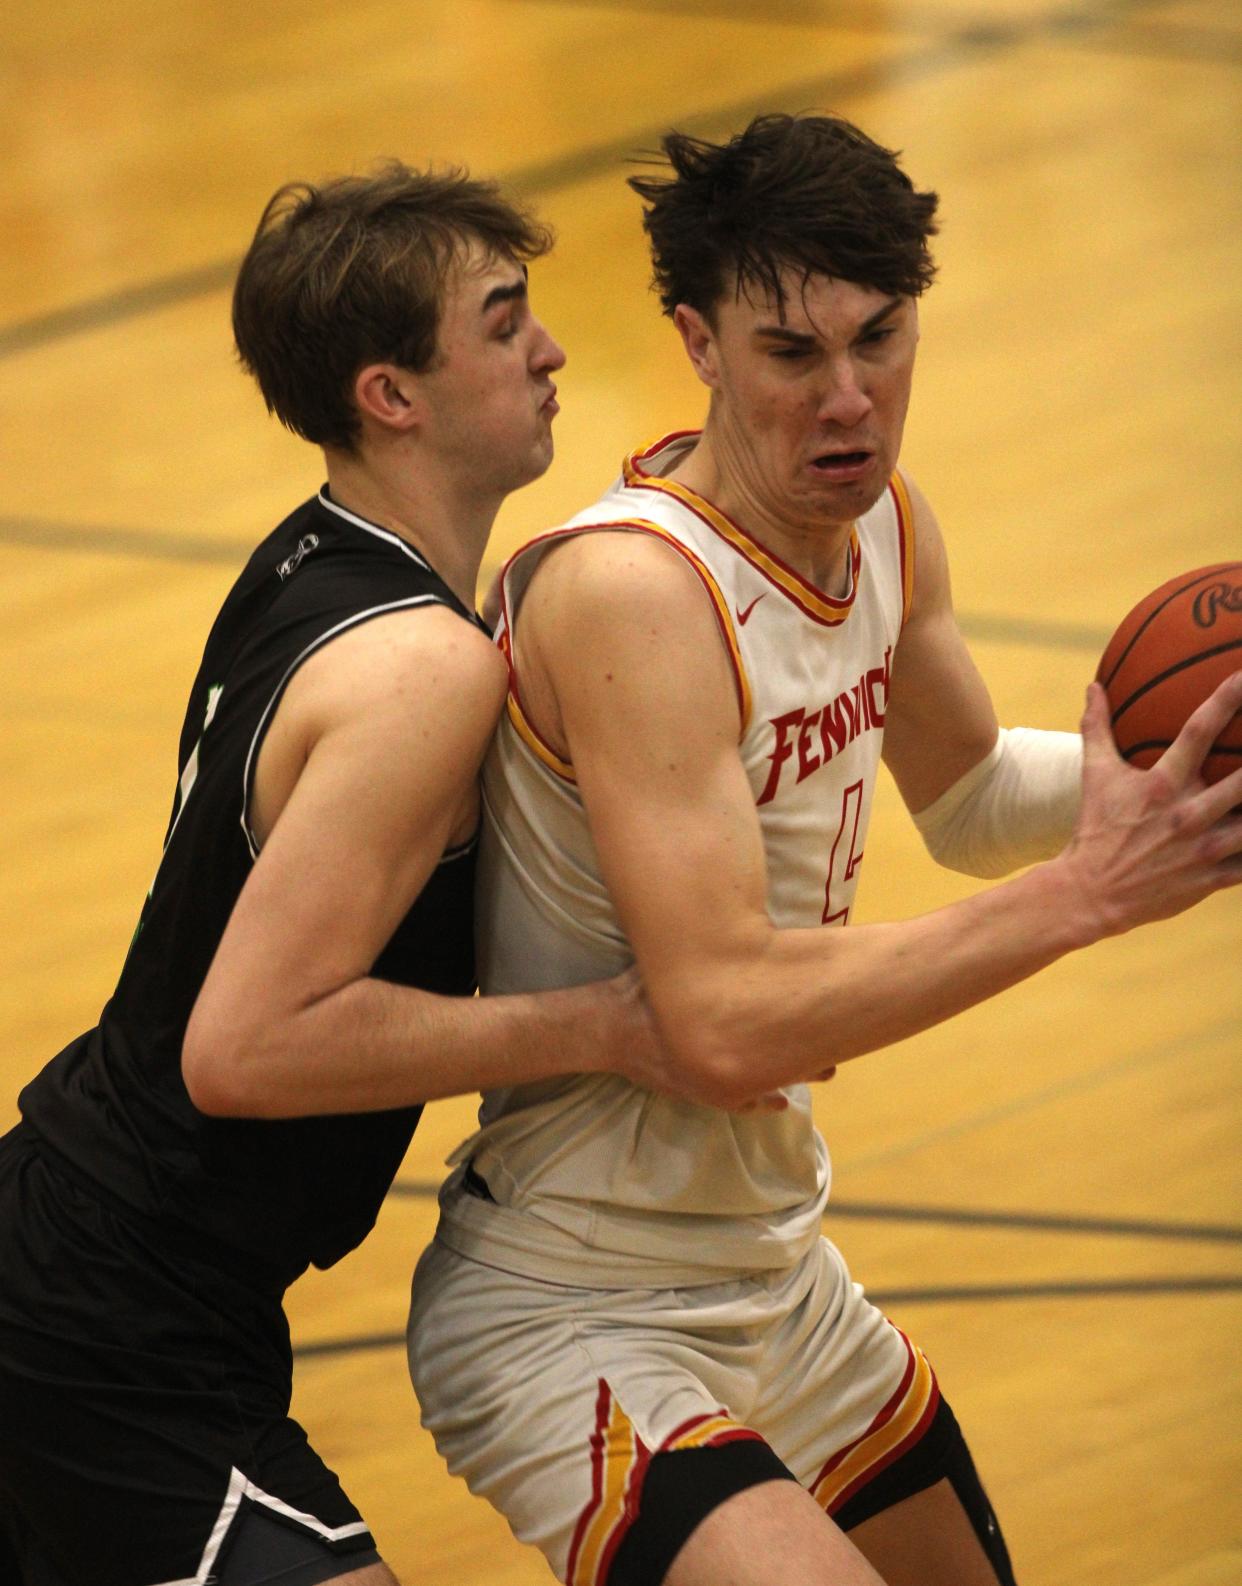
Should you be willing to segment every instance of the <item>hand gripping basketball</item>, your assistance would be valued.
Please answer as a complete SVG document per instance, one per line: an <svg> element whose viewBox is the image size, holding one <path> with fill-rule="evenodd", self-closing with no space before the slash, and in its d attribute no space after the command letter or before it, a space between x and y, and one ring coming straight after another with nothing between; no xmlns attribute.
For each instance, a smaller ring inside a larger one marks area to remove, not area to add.
<svg viewBox="0 0 1242 1586"><path fill-rule="evenodd" d="M1202 771L1205 760L1224 729L1242 707L1242 670L1226 679L1192 714L1150 771L1134 770L1124 762L1112 738L1106 694L1099 683L1090 684L1082 726L1084 745L1083 802L1076 833L1063 857L1072 869L1083 906L1091 911L1097 936L1118 934L1137 925L1178 914L1217 890L1242 882L1242 818L1231 812L1242 803L1242 767L1205 786Z"/></svg>

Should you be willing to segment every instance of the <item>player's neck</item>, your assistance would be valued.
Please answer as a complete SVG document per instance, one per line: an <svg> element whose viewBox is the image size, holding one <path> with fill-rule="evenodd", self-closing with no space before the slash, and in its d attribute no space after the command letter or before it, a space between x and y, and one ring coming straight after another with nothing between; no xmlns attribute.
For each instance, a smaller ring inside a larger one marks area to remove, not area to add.
<svg viewBox="0 0 1242 1586"><path fill-rule="evenodd" d="M397 534L423 556L469 609L474 609L479 569L500 501L479 500L468 491L454 488L454 481L434 477L431 472L394 464L385 467L385 460L328 450L325 454L329 486L333 499L347 509Z"/></svg>
<svg viewBox="0 0 1242 1586"><path fill-rule="evenodd" d="M693 449L669 476L709 502L757 542L825 594L838 599L848 593L850 574L849 548L854 527L853 518L837 522L798 513L797 504L767 489L759 470L748 468L746 452L720 443L709 426Z"/></svg>

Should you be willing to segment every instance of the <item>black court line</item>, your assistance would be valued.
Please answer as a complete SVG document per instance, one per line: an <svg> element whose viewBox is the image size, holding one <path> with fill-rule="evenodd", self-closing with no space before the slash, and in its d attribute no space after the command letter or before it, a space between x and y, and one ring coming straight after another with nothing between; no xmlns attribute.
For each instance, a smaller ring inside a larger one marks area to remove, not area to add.
<svg viewBox="0 0 1242 1586"><path fill-rule="evenodd" d="M130 556L181 563L235 566L240 571L254 549L254 543L235 539L190 535L120 526L97 526L14 516L0 516L0 544L21 545L37 549L62 550L83 554ZM960 626L968 639L1060 650L1082 650L1098 656L1110 638L1109 630L1092 626L989 613L958 613ZM489 583L493 570L484 565L483 584Z"/></svg>
<svg viewBox="0 0 1242 1586"><path fill-rule="evenodd" d="M556 0L580 9L618 9L637 14L678 15L697 21L714 20L797 26L826 26L836 30L888 33L891 25L885 15L877 16L874 0L746 0ZM924 29L943 34L948 27L957 38L1013 40L1046 29L1057 31L1145 7L1159 0L1098 0L1090 6L1078 3L1043 12L1019 22L996 19L964 4L956 14L934 6L903 5L899 25L904 29ZM538 6L547 0L525 0Z"/></svg>
<svg viewBox="0 0 1242 1586"><path fill-rule="evenodd" d="M1139 1219L1109 1219L1061 1214L1047 1214L981 1209L903 1205L875 1202L830 1200L824 1217L829 1223L835 1217L896 1222L915 1222L976 1227L993 1227L1057 1233L1069 1233L1211 1243L1242 1244L1242 1226L1223 1224L1201 1224Z"/></svg>
<svg viewBox="0 0 1242 1586"><path fill-rule="evenodd" d="M928 1223L981 1227L1005 1227L1035 1231L1234 1244L1242 1243L1242 1225L1195 1223L1159 1220L1104 1218L1070 1214L1029 1212L981 1208L922 1206L907 1204L831 1199L827 1207L826 1221L834 1217ZM436 1199L440 1186L437 1181L400 1179L391 1186L389 1194L401 1198Z"/></svg>
<svg viewBox="0 0 1242 1586"><path fill-rule="evenodd" d="M843 0L556 0L580 10L619 10L639 14L682 16L693 21L710 20L797 26L829 26L836 31L848 30L887 33L890 25L886 18L877 18L873 0L850 4ZM945 13L902 8L900 27L923 27L943 30L947 19ZM544 6L548 0L523 0L529 4Z"/></svg>
<svg viewBox="0 0 1242 1586"><path fill-rule="evenodd" d="M1180 1296L1205 1296L1242 1292L1242 1276L1206 1274L1198 1276L1059 1281L982 1285L963 1284L900 1289L867 1289L867 1297L882 1310L923 1304L1000 1302L1013 1301ZM293 1357L300 1360L329 1357L405 1346L406 1334L400 1332L311 1341L293 1346Z"/></svg>
<svg viewBox="0 0 1242 1586"><path fill-rule="evenodd" d="M1220 1294L1242 1292L1242 1275L1220 1274L1122 1279L1074 1280L986 1285L965 1284L890 1290L868 1289L868 1296L882 1309L898 1305L1015 1300Z"/></svg>
<svg viewBox="0 0 1242 1586"><path fill-rule="evenodd" d="M295 1344L292 1352L295 1359L305 1359L354 1353L399 1347L404 1347L407 1335L394 1333L363 1335L338 1339L314 1341L302 1344Z"/></svg>
<svg viewBox="0 0 1242 1586"><path fill-rule="evenodd" d="M236 256L122 289L81 303L38 315L0 330L0 358L31 350L66 338L133 319L162 308L175 306L232 286L239 260Z"/></svg>

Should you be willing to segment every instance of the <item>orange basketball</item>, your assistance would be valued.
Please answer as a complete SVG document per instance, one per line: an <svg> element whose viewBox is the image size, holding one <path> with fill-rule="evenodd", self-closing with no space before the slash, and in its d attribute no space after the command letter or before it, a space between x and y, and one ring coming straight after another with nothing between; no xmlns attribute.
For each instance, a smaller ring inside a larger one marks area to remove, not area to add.
<svg viewBox="0 0 1242 1586"><path fill-rule="evenodd" d="M1137 604L1121 622L1104 653L1096 676L1107 692L1115 740L1124 758L1135 767L1149 768L1167 748L1189 715L1228 675L1242 667L1242 562L1228 562L1188 572L1163 584ZM1214 782L1242 764L1242 715L1239 711L1218 738L1203 766L1204 780Z"/></svg>

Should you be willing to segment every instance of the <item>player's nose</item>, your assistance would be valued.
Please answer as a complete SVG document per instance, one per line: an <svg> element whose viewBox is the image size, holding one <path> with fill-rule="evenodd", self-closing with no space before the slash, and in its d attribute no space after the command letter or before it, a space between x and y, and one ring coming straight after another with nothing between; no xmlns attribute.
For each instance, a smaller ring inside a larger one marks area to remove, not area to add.
<svg viewBox="0 0 1242 1586"><path fill-rule="evenodd" d="M823 422L834 423L846 428L852 428L868 416L873 406L871 399L859 383L853 364L847 359L830 367L827 383L820 399L817 416Z"/></svg>
<svg viewBox="0 0 1242 1586"><path fill-rule="evenodd" d="M531 363L532 369L539 372L560 370L566 362L566 354L560 345L547 330L543 323L538 322Z"/></svg>

